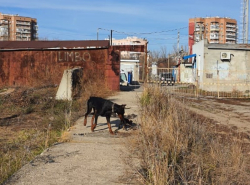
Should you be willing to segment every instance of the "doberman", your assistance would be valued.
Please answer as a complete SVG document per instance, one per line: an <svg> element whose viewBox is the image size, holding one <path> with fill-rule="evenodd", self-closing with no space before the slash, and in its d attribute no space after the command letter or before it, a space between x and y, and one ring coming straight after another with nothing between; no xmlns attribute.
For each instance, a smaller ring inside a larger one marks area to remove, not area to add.
<svg viewBox="0 0 250 185"><path fill-rule="evenodd" d="M111 114L116 113L117 113L121 121L119 125L119 129L121 125L121 124L125 125L124 115L125 111L124 111L126 104L119 105L109 100L104 99L99 97L90 97L87 102L87 112L85 113L84 126L86 126L87 122L87 117L89 113L90 113L93 108L94 112L91 122L91 130L93 133L95 128L96 128L98 116L100 115L101 116L106 117L107 122L109 129L110 134L114 134L111 127L110 120ZM95 123L93 124L94 119L95 119Z"/></svg>

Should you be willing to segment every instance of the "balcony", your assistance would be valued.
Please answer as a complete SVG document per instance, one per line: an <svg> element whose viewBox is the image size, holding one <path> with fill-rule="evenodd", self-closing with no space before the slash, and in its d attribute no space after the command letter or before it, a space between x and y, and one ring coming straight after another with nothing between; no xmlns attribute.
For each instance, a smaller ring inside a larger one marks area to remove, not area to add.
<svg viewBox="0 0 250 185"><path fill-rule="evenodd" d="M121 55L121 59L124 60L139 60L140 54L141 53L137 54L125 54Z"/></svg>
<svg viewBox="0 0 250 185"><path fill-rule="evenodd" d="M219 43L219 41L217 40L210 40L209 44L210 43Z"/></svg>
<svg viewBox="0 0 250 185"><path fill-rule="evenodd" d="M0 32L0 36L3 37L1 36L6 37L8 36L8 32Z"/></svg>
<svg viewBox="0 0 250 185"><path fill-rule="evenodd" d="M211 31L219 31L220 29L220 27L218 26L211 25L210 28Z"/></svg>
<svg viewBox="0 0 250 185"><path fill-rule="evenodd" d="M226 32L236 32L236 29L228 28L227 27Z"/></svg>
<svg viewBox="0 0 250 185"><path fill-rule="evenodd" d="M196 26L195 31L201 31L199 30L204 31L204 27L200 28L201 27L197 27Z"/></svg>
<svg viewBox="0 0 250 185"><path fill-rule="evenodd" d="M31 28L30 25L18 25L17 24L16 29L30 29Z"/></svg>
<svg viewBox="0 0 250 185"><path fill-rule="evenodd" d="M227 40L234 40L235 42L236 38L237 37L231 37L227 36L226 39Z"/></svg>
<svg viewBox="0 0 250 185"><path fill-rule="evenodd" d="M16 21L16 25L30 25L30 22L20 21Z"/></svg>
<svg viewBox="0 0 250 185"><path fill-rule="evenodd" d="M227 31L226 36L231 36L235 37L237 35L234 33L228 33Z"/></svg>
<svg viewBox="0 0 250 185"><path fill-rule="evenodd" d="M8 21L6 20L0 20L0 24L6 25L7 23L8 25Z"/></svg>
<svg viewBox="0 0 250 185"><path fill-rule="evenodd" d="M8 31L8 27L6 26L0 26L0 31Z"/></svg>
<svg viewBox="0 0 250 185"><path fill-rule="evenodd" d="M219 39L219 36L217 35L210 35L210 39Z"/></svg>
<svg viewBox="0 0 250 185"><path fill-rule="evenodd" d="M26 29L16 29L16 33L31 33L31 31Z"/></svg>
<svg viewBox="0 0 250 185"><path fill-rule="evenodd" d="M226 28L227 27L235 28L237 26L233 24L226 24Z"/></svg>
<svg viewBox="0 0 250 185"><path fill-rule="evenodd" d="M34 25L33 28L34 30L38 30L38 26L36 25Z"/></svg>
<svg viewBox="0 0 250 185"><path fill-rule="evenodd" d="M24 32L23 33L31 34L30 33L32 32L28 29L26 29L22 31Z"/></svg>

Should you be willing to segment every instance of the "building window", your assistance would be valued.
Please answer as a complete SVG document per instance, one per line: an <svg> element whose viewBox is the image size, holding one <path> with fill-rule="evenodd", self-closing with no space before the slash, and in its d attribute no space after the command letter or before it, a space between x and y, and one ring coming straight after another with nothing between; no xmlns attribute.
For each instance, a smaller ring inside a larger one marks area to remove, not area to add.
<svg viewBox="0 0 250 185"><path fill-rule="evenodd" d="M209 79L213 78L213 73L206 73L206 78L211 78Z"/></svg>

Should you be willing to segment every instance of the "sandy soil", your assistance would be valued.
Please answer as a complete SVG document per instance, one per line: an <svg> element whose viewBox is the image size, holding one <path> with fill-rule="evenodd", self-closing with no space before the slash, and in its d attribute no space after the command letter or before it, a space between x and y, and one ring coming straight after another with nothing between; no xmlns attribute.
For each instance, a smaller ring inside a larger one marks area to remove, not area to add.
<svg viewBox="0 0 250 185"><path fill-rule="evenodd" d="M64 143L58 143L46 150L34 160L23 167L16 173L12 177L6 184L10 185L34 185L47 185L92 184L103 184L107 185L118 184L137 184L134 178L134 174L130 167L123 161L130 157L124 144L127 140L127 138L134 130L129 130L127 131L120 129L116 135L109 135L107 124L105 118L101 117L98 118L98 124L93 134L90 129L91 114L88 118L88 122L87 127L83 126L83 118L79 119L69 132L70 136L70 142ZM131 120L136 123L138 118L137 99L141 92L142 88L138 89L134 89L133 91L121 92L116 96L110 97L111 101L120 104L127 104L126 115L134 117ZM111 123L113 131L117 130L119 121L118 118L111 118ZM128 159L128 160L136 165L136 159Z"/></svg>

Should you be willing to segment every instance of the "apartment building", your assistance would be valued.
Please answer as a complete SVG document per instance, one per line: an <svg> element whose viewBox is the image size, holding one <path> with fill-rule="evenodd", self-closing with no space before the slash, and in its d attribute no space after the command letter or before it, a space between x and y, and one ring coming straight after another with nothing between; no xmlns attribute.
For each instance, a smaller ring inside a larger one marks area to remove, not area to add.
<svg viewBox="0 0 250 185"><path fill-rule="evenodd" d="M136 37L128 37L124 39L113 39L112 41L112 45L146 45L147 42L149 42L145 39L143 39ZM124 58L138 59L139 55L141 55L141 53L139 52L123 51L121 53L121 57Z"/></svg>
<svg viewBox="0 0 250 185"><path fill-rule="evenodd" d="M112 45L145 45L147 42L147 40L136 37L128 37L124 39L113 39L112 41Z"/></svg>
<svg viewBox="0 0 250 185"><path fill-rule="evenodd" d="M142 61L144 61L146 56L145 52L124 51L123 51L121 51L120 54L120 70L123 71L129 78L129 74L133 74L132 75L131 83L138 83L138 82L143 80L144 78L144 70ZM112 45L116 46L117 45L131 45L133 48L133 45L141 45L145 46L148 42L146 39L142 39L137 37L128 37L124 39L113 39L112 41Z"/></svg>
<svg viewBox="0 0 250 185"><path fill-rule="evenodd" d="M207 17L205 18L193 18L189 19L189 45L190 53L192 53L192 45L195 43L199 42L200 40L207 39L209 43L226 44L236 44L237 42L237 20L226 17Z"/></svg>
<svg viewBox="0 0 250 185"><path fill-rule="evenodd" d="M38 30L37 21L35 18L25 17L17 15L5 14L0 13L0 41L26 41L37 40L38 38Z"/></svg>

